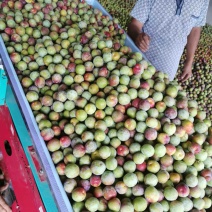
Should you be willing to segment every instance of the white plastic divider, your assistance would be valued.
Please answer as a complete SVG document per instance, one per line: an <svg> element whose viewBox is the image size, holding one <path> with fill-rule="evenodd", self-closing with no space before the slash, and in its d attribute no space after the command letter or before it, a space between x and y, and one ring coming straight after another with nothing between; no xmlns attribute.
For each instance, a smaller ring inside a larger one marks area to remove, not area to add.
<svg viewBox="0 0 212 212"><path fill-rule="evenodd" d="M25 120L37 152L40 158L46 174L56 202L58 207L58 210L62 212L73 212L71 204L65 192L61 182L51 158L48 150L44 141L40 134L40 132L29 104L26 98L18 78L12 63L10 59L3 41L0 35L0 54L6 69L7 75L8 76L19 105L22 113ZM92 6L102 11L104 15L108 15L112 19L111 15L106 11L98 1L94 0L87 0L86 2ZM135 45L134 43L127 34L125 45L130 47L134 52L141 52ZM144 60L146 58L143 56Z"/></svg>

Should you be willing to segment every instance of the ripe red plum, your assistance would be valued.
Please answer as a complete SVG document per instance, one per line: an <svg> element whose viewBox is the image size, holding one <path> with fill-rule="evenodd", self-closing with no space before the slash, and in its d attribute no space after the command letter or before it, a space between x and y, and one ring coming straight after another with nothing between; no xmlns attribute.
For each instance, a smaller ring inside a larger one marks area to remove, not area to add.
<svg viewBox="0 0 212 212"><path fill-rule="evenodd" d="M76 202L82 202L86 197L86 193L85 189L82 188L82 187L79 187L75 188L72 192L72 199Z"/></svg>
<svg viewBox="0 0 212 212"><path fill-rule="evenodd" d="M100 176L92 175L90 178L90 182L91 186L96 187L100 186L101 184L101 177Z"/></svg>
<svg viewBox="0 0 212 212"><path fill-rule="evenodd" d="M106 200L109 200L117 196L117 193L114 187L112 186L106 186L103 190L103 195Z"/></svg>
<svg viewBox="0 0 212 212"><path fill-rule="evenodd" d="M179 197L187 197L189 195L190 191L189 187L184 183L181 183L177 185L176 188L176 189L178 193Z"/></svg>

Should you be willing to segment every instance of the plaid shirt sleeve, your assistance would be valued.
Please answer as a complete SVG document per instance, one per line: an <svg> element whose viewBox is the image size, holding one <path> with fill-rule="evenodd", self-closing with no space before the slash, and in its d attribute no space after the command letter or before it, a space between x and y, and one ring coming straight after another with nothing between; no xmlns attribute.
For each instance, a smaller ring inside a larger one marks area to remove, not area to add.
<svg viewBox="0 0 212 212"><path fill-rule="evenodd" d="M130 14L132 17L136 19L140 22L144 24L148 19L149 14L154 1L155 0L138 0Z"/></svg>
<svg viewBox="0 0 212 212"><path fill-rule="evenodd" d="M204 26L206 24L206 20L207 12L209 4L209 0L204 0L204 2L200 15L197 20L195 26L196 27Z"/></svg>

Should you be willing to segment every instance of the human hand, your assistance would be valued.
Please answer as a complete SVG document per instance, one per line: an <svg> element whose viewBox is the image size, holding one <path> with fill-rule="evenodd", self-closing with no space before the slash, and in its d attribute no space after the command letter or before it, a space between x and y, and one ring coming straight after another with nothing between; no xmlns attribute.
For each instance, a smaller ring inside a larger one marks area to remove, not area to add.
<svg viewBox="0 0 212 212"><path fill-rule="evenodd" d="M12 212L12 211L6 202L3 196L0 195L0 212ZM5 182L5 185L0 187L0 192L1 194L8 189L9 185L9 183L7 182ZM4 179L4 176L2 175L0 175L0 179Z"/></svg>
<svg viewBox="0 0 212 212"><path fill-rule="evenodd" d="M188 79L192 76L192 64L186 63L185 64L183 69L183 73L181 75L179 80L182 82L186 81Z"/></svg>
<svg viewBox="0 0 212 212"><path fill-rule="evenodd" d="M141 51L145 52L149 49L150 39L149 35L146 35L148 34L141 32L143 33L140 33L137 37L135 41L135 43Z"/></svg>
<svg viewBox="0 0 212 212"><path fill-rule="evenodd" d="M9 188L9 183L7 182L5 182L5 185L1 186L0 189L0 193L3 193L6 189L7 191L8 186ZM1 178L0 176L0 179L4 179L5 178Z"/></svg>
<svg viewBox="0 0 212 212"><path fill-rule="evenodd" d="M3 198L0 196L0 211L3 212L12 212L12 211Z"/></svg>

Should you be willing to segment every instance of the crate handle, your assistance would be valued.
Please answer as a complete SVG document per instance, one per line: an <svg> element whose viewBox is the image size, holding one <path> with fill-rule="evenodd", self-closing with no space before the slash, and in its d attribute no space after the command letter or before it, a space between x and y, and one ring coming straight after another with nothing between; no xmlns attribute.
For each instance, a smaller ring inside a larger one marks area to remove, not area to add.
<svg viewBox="0 0 212 212"><path fill-rule="evenodd" d="M6 140L5 139L4 145L6 153L10 156L12 155L12 149L9 142Z"/></svg>

